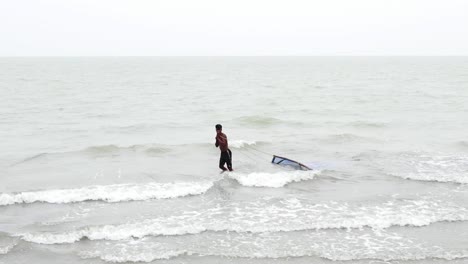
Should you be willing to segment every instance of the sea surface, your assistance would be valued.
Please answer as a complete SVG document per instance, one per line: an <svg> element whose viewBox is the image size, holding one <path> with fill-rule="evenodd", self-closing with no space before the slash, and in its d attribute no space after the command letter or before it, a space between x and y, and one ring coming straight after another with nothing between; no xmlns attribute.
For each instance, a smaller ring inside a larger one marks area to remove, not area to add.
<svg viewBox="0 0 468 264"><path fill-rule="evenodd" d="M468 264L468 57L81 57L73 58L19 57L0 59L0 263L70 264L137 263L216 263L423 264ZM219 149L214 147L216 123L222 124L233 154L234 172L221 174L218 167ZM287 157L309 165L313 171L300 171L271 164L273 154Z"/></svg>

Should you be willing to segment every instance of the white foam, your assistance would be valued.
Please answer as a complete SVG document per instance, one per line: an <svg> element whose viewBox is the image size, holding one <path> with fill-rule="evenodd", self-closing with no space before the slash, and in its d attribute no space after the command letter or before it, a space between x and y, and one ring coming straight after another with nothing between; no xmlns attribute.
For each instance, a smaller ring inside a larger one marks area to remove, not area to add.
<svg viewBox="0 0 468 264"><path fill-rule="evenodd" d="M450 182L468 184L468 156L431 155L426 155L402 155L398 168L404 170L393 172L392 174L400 177L406 179L425 181Z"/></svg>
<svg viewBox="0 0 468 264"><path fill-rule="evenodd" d="M229 141L229 147L236 148L242 148L246 146L256 145L256 142L254 141L238 140L232 140L234 141Z"/></svg>
<svg viewBox="0 0 468 264"><path fill-rule="evenodd" d="M4 242L5 238L1 239L0 240L0 255L4 255L11 251L17 244L19 239L15 238L14 239L9 237L5 239L7 240L5 241Z"/></svg>
<svg viewBox="0 0 468 264"><path fill-rule="evenodd" d="M121 262L149 262L162 259L175 258L182 255L211 256L234 258L280 258L314 256L334 261L368 260L369 259L389 261L394 260L422 260L432 258L451 260L468 257L468 252L464 250L443 248L420 241L415 241L399 234L380 230L368 230L338 230L334 232L306 232L292 233L280 232L256 234L248 233L240 233L229 234L218 232L205 233L198 236L167 238L160 239L156 238L148 238L133 240L127 240L115 242L99 241L86 245L79 254L85 258L99 258L106 261Z"/></svg>
<svg viewBox="0 0 468 264"><path fill-rule="evenodd" d="M442 221L468 221L468 209L446 201L430 199L412 200L392 200L385 203L364 206L359 204L353 205L346 203L331 202L320 204L313 204L308 201L294 198L278 200L273 198L251 202L235 202L225 203L205 210L187 211L180 215L168 216L116 225L92 226L61 233L50 233L46 232L18 234L26 241L43 244L73 243L86 237L91 240L121 240L134 237L141 238L147 236L172 236L202 233L206 231L223 231L243 233L287 232L305 230L346 229L369 227L376 229L383 229L393 226L423 226Z"/></svg>
<svg viewBox="0 0 468 264"><path fill-rule="evenodd" d="M9 245L0 247L0 255L4 254L3 255L8 253L10 250L14 248L15 244L13 244Z"/></svg>
<svg viewBox="0 0 468 264"><path fill-rule="evenodd" d="M88 251L80 252L80 256L85 259L90 258L98 258L104 261L109 262L123 263L124 262L151 262L157 260L166 260L174 258L188 253L184 250L166 250L155 253L154 250L142 251L137 254L129 254L127 251L130 249L122 245L119 249L117 249L113 252L108 252L104 253L100 250Z"/></svg>
<svg viewBox="0 0 468 264"><path fill-rule="evenodd" d="M304 180L310 180L312 179L321 172L318 170L311 171L285 171L274 173L258 172L245 174L236 172L229 172L228 177L236 180L242 185L252 187L266 187L279 188L284 186L287 184Z"/></svg>
<svg viewBox="0 0 468 264"><path fill-rule="evenodd" d="M0 193L0 205L8 205L20 203L32 203L36 202L59 203L69 203L86 201L91 200L99 200L109 202L115 202L141 200L156 199L163 199L180 197L190 195L197 195L205 192L214 185L212 182L176 182L172 183L155 183L133 184L98 185L72 189L63 189L23 192L11 194Z"/></svg>

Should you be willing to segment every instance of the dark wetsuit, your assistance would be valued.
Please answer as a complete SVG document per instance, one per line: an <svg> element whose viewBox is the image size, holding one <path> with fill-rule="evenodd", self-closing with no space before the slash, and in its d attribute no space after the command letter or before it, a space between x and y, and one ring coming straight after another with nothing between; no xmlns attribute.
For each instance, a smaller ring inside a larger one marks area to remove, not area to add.
<svg viewBox="0 0 468 264"><path fill-rule="evenodd" d="M216 135L216 141L215 146L220 148L221 151L219 164L219 168L225 171L227 170L232 171L232 153L228 146L227 136L223 133L221 132ZM224 168L224 164L227 164L228 169Z"/></svg>

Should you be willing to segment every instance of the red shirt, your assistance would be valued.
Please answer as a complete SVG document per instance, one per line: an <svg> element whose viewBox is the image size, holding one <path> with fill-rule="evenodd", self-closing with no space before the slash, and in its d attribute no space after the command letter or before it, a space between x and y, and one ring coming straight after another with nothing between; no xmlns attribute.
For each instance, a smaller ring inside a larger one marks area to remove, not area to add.
<svg viewBox="0 0 468 264"><path fill-rule="evenodd" d="M220 132L219 134L218 132L215 138L216 140L215 146L220 148L221 152L227 151L228 149L228 142L227 137L224 133Z"/></svg>

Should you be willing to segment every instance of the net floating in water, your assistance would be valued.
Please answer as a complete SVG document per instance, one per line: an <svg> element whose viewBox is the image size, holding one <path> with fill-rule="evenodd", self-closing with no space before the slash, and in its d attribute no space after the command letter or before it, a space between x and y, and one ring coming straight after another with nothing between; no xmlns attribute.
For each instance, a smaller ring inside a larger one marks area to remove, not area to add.
<svg viewBox="0 0 468 264"><path fill-rule="evenodd" d="M311 170L313 169L301 163L284 157L273 155L272 163L279 165L290 167L300 170Z"/></svg>

